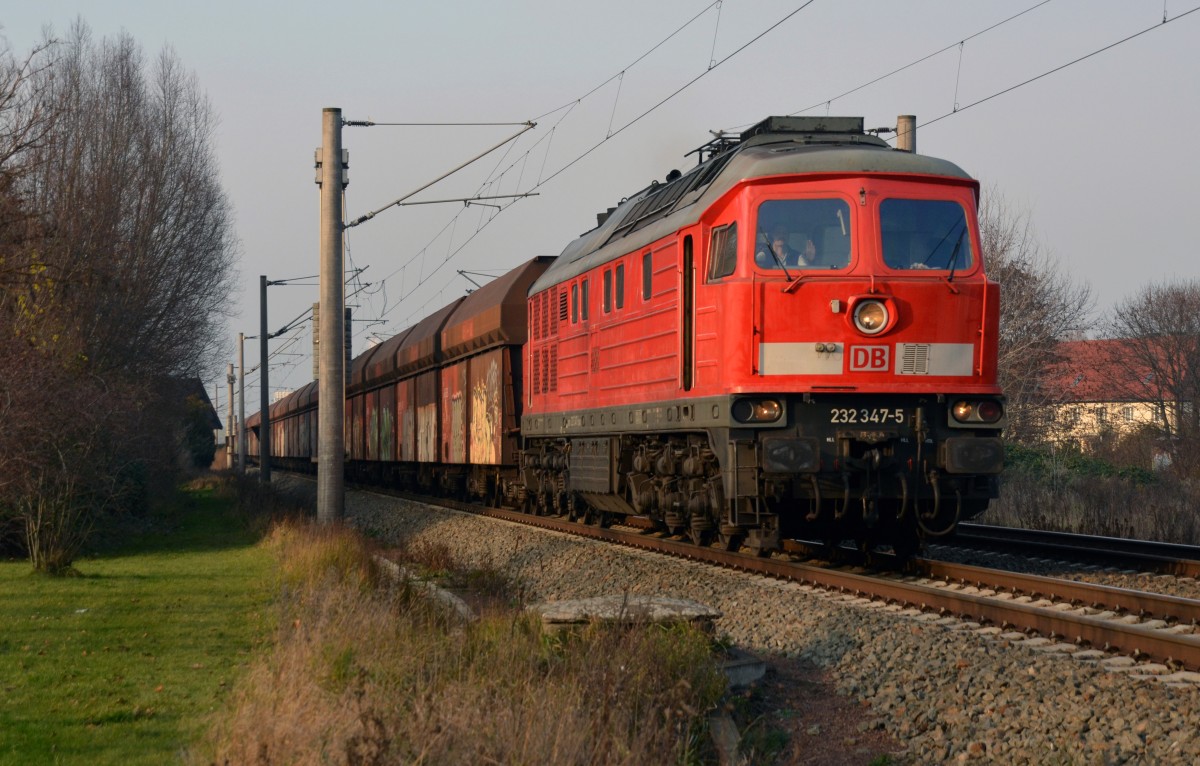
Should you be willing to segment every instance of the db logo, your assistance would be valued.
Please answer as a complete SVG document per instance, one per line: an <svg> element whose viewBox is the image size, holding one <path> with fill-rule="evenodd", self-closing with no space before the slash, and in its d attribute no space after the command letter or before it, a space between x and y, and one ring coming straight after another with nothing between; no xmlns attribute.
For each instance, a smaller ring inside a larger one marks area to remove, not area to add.
<svg viewBox="0 0 1200 766"><path fill-rule="evenodd" d="M849 366L850 371L887 371L889 367L889 346L850 346L850 356Z"/></svg>

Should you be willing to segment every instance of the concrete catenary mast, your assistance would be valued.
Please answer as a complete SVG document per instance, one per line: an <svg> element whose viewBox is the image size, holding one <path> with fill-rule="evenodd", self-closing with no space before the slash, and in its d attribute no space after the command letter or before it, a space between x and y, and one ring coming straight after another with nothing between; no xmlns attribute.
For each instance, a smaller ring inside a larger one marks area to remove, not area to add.
<svg viewBox="0 0 1200 766"><path fill-rule="evenodd" d="M320 524L336 523L344 518L344 413L342 404L345 400L344 325L344 290L342 192L347 179L344 172L346 165L342 147L342 116L340 108L325 108L322 117L322 144L319 157L318 183L320 187L320 328L318 403L317 515Z"/></svg>

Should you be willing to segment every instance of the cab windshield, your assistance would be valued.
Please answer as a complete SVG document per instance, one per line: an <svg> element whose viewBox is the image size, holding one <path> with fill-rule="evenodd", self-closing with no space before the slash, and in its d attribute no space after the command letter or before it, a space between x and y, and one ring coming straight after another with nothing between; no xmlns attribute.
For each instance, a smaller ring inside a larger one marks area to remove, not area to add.
<svg viewBox="0 0 1200 766"><path fill-rule="evenodd" d="M811 270L844 269L851 261L850 214L848 203L841 199L828 199L774 200L764 202L759 206L755 236L755 263L760 269L791 272Z"/></svg>
<svg viewBox="0 0 1200 766"><path fill-rule="evenodd" d="M973 267L971 239L964 210L960 204L952 201L931 200L885 199L880 206L880 219L884 263L892 269L926 269L960 271Z"/></svg>

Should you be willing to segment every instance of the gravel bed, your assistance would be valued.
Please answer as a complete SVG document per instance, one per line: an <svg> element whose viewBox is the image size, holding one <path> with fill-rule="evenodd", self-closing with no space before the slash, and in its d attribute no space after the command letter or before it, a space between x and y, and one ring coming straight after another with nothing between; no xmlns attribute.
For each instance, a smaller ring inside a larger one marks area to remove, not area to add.
<svg viewBox="0 0 1200 766"><path fill-rule="evenodd" d="M496 567L523 584L529 602L632 593L693 599L715 607L725 615L715 624L718 633L753 651L804 660L824 669L835 679L838 692L861 705L860 733L886 732L906 748L893 762L914 764L975 761L1031 764L1200 763L1200 686L1135 679L1112 667L1018 646L997 635L985 635L956 620L864 603L860 599L639 551L366 493L352 492L346 500L348 520L382 541L447 542L465 565Z"/></svg>

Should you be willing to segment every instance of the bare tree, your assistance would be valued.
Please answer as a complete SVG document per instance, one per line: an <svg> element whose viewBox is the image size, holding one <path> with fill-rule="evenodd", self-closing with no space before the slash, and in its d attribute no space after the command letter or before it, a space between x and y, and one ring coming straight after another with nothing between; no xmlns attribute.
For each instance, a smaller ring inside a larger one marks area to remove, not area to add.
<svg viewBox="0 0 1200 766"><path fill-rule="evenodd" d="M57 105L49 98L44 75L54 64L54 43L48 40L38 45L24 59L18 59L8 47L6 41L0 38L0 287L22 283L28 276L27 262L16 253L36 234L35 218L19 194L19 184L29 175L31 150L42 147L59 112Z"/></svg>
<svg viewBox="0 0 1200 766"><path fill-rule="evenodd" d="M1127 400L1153 402L1156 414L1155 423L1163 448L1168 451L1177 470L1190 476L1200 469L1200 456L1196 453L1200 442L1200 413L1195 405L1200 401L1200 281L1188 280L1148 285L1118 305L1106 325L1106 332L1110 337L1124 339L1113 359L1120 373L1112 376L1117 393Z"/></svg>
<svg viewBox="0 0 1200 766"><path fill-rule="evenodd" d="M37 166L29 191L34 206L44 212L48 236L43 253L48 276L57 286L53 296L66 322L59 332L79 338L93 367L119 370L141 375L194 374L208 364L224 334L221 319L233 273L234 241L228 204L218 179L213 144L216 119L205 96L171 51L166 50L148 67L136 42L127 35L95 42L86 26L77 22L66 41L52 78L46 73L47 86L57 102L68 106L43 147L31 151Z"/></svg>
<svg viewBox="0 0 1200 766"><path fill-rule="evenodd" d="M36 46L21 60L15 56L4 39L0 37L0 176L14 176L23 156L31 149L42 146L54 123L54 118L58 111L58 105L48 98L48 83L43 75L53 67L55 44L52 40L46 40Z"/></svg>
<svg viewBox="0 0 1200 766"><path fill-rule="evenodd" d="M129 35L96 42L81 21L63 43L45 43L22 61L0 50L0 370L0 518L0 532L19 519L25 547L37 568L53 572L68 568L92 525L113 508L127 507L153 478L173 476L185 409L169 379L202 370L222 335L221 318L235 253L228 203L219 183L212 149L216 118L197 84L168 49L149 66Z"/></svg>
<svg viewBox="0 0 1200 766"><path fill-rule="evenodd" d="M989 276L1001 284L998 378L1008 401L1008 425L1006 436L1013 441L1032 444L1043 442L1052 436L1055 397L1047 383L1057 361L1056 350L1058 343L1080 333L1087 325L1094 304L1087 284L1073 281L1038 241L1028 213L1011 207L1002 196L992 190L985 194L980 210L981 244Z"/></svg>

